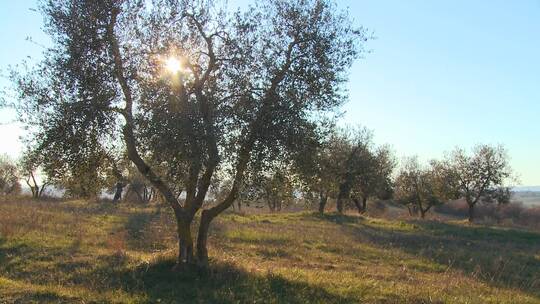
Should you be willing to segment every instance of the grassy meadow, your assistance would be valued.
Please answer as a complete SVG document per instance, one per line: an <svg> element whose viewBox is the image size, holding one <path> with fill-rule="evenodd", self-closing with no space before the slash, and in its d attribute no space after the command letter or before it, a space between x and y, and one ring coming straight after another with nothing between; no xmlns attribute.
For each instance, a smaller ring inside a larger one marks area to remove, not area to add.
<svg viewBox="0 0 540 304"><path fill-rule="evenodd" d="M175 223L168 207L162 206L142 206L81 201L38 201L19 199L7 199L0 202L0 303L540 303L540 233L513 229L473 225L460 221L447 221L400 219L385 219L365 216L329 214L322 216L312 212L277 213L273 214L228 212L213 222L210 243L211 269L203 273L196 270L172 272L176 251Z"/></svg>

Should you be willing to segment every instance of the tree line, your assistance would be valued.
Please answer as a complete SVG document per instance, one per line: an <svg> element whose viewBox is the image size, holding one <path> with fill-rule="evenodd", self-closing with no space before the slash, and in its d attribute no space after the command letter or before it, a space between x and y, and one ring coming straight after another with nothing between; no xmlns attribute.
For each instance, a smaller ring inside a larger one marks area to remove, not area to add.
<svg viewBox="0 0 540 304"><path fill-rule="evenodd" d="M207 238L211 222L237 201L264 199L273 211L300 197L317 199L319 211L323 213L329 198L335 198L337 211L342 212L351 202L362 214L369 199L394 197L423 215L434 205L454 197L464 197L470 205L472 221L474 205L482 201L501 201L509 191L501 186L510 173L504 149L481 145L471 156L458 149L449 159L425 167L412 160L393 177L396 162L389 146L375 146L370 131L361 127L344 129L335 127L339 109L347 98L344 87L351 64L364 53L365 44L372 36L365 28L354 26L347 14L330 0L264 0L243 10L232 11L213 1L177 0L103 0L40 1L40 8L45 20L45 30L53 40L39 64L15 68L10 75L18 95L15 107L28 132L24 169L35 195L40 196L44 185L38 186L34 175L39 168L47 183L61 186L72 196L92 197L108 186L119 200L127 185L143 202L157 198L169 205L175 216L178 235L178 267L194 264L204 267L208 265ZM193 227L198 229L194 240ZM179 66L168 68L171 62Z"/></svg>

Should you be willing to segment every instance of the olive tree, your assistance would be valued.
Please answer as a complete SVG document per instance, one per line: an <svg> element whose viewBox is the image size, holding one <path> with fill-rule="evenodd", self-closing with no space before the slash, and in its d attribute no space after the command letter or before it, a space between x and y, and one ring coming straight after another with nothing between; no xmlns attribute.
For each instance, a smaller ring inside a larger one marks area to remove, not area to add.
<svg viewBox="0 0 540 304"><path fill-rule="evenodd" d="M91 159L97 147L121 145L129 159L174 211L178 235L178 266L198 262L204 266L209 263L206 242L211 221L234 203L251 162L255 156L265 157L267 150L298 150L306 134L318 129L324 113L332 112L344 101L343 86L348 69L361 50L362 42L367 38L364 30L353 28L346 14L340 13L332 2L321 0L268 0L246 10L232 13L211 1L177 0L132 1L128 0L62 0L42 2L47 32L52 36L54 45L46 51L43 62L28 73L17 73L13 77L19 88L21 111L27 117L34 117L35 133L56 146L66 161ZM228 172L232 183L223 199L212 204L205 203L213 175L219 170ZM195 247L191 230L193 220L200 210L201 215Z"/></svg>
<svg viewBox="0 0 540 304"><path fill-rule="evenodd" d="M395 162L389 147L385 146L378 147L373 143L371 131L363 127L335 128L327 130L326 136L316 141L310 146L313 150L310 154L304 152L297 163L297 170L301 179L310 193L314 192L319 195L319 212L323 214L328 197L336 198L337 211L342 212L346 201L352 199L359 211L364 213L367 199L373 197L387 197L391 190L391 175L395 166Z"/></svg>
<svg viewBox="0 0 540 304"><path fill-rule="evenodd" d="M21 190L19 182L19 176L16 164L9 156L5 155L0 155L0 195L7 195L18 194Z"/></svg>
<svg viewBox="0 0 540 304"><path fill-rule="evenodd" d="M268 170L264 172L255 172L247 179L242 191L247 193L247 197L246 198L252 201L264 201L271 212L278 212L292 204L295 198L295 190L297 189L294 175L288 168L280 167L278 168L272 168L275 170Z"/></svg>
<svg viewBox="0 0 540 304"><path fill-rule="evenodd" d="M351 198L360 213L365 213L367 208L367 200L374 197L385 199L390 197L392 193L392 184L391 177L396 164L393 154L388 146L382 146L378 148L369 150L363 155L364 159L356 163L359 174L355 178L351 193Z"/></svg>
<svg viewBox="0 0 540 304"><path fill-rule="evenodd" d="M428 166L424 166L418 161L417 157L412 157L405 160L395 180L394 197L397 201L405 205L409 208L409 214L411 215L419 211L421 218L424 218L428 211L433 207L444 203L451 199L457 198L457 194L454 177L448 169L446 164L434 160L430 162Z"/></svg>
<svg viewBox="0 0 540 304"><path fill-rule="evenodd" d="M18 165L20 174L22 178L30 189L33 198L39 198L43 195L44 191L49 184L48 177L40 173L40 168L43 161L40 154L30 148L26 149L21 156Z"/></svg>
<svg viewBox="0 0 540 304"><path fill-rule="evenodd" d="M492 202L505 203L509 202L510 196L510 190L506 183L512 180L512 170L509 164L508 154L503 146L478 145L473 149L472 154L458 148L449 155L447 160L451 165L452 174L455 176L458 191L468 204L469 210L469 222L474 221L474 209L478 202L490 203Z"/></svg>
<svg viewBox="0 0 540 304"><path fill-rule="evenodd" d="M304 197L309 200L317 199L319 213L324 213L329 198L336 196L338 186L344 158L342 146L342 140L338 134L338 130L332 125L324 131L321 137L312 141L304 146L305 151L298 154L293 163L293 170L298 175Z"/></svg>

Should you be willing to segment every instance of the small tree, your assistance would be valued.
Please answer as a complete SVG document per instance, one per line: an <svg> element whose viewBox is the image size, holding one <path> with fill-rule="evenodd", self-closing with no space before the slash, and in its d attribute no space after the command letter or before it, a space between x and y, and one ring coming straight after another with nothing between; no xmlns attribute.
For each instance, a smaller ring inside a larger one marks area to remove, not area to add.
<svg viewBox="0 0 540 304"><path fill-rule="evenodd" d="M250 200L261 200L265 202L271 212L281 211L284 207L288 207L293 201L295 188L294 181L289 170L275 170L268 172L264 172L249 180L243 191L247 192Z"/></svg>
<svg viewBox="0 0 540 304"><path fill-rule="evenodd" d="M20 193L21 189L19 181L17 166L11 158L6 155L0 155L0 195L12 195Z"/></svg>
<svg viewBox="0 0 540 304"><path fill-rule="evenodd" d="M397 201L407 206L411 215L419 211L422 219L432 207L445 203L451 198L455 198L456 194L452 178L444 164L436 161L431 161L429 167L423 167L415 156L406 160L403 166L397 176L395 182L394 196Z"/></svg>
<svg viewBox="0 0 540 304"><path fill-rule="evenodd" d="M469 154L462 149L457 149L452 152L448 158L452 172L457 180L457 188L460 194L467 202L469 209L469 222L474 221L474 209L478 202L482 202L489 203L493 202L504 203L508 202L510 198L510 189L504 184L512 177L512 170L510 167L506 150L501 146L479 145L473 149L473 153Z"/></svg>
<svg viewBox="0 0 540 304"><path fill-rule="evenodd" d="M29 148L24 152L19 161L19 171L25 182L30 189L33 198L39 198L43 195L44 191L49 184L50 183L46 175L40 173L40 168L43 161L40 154L36 151Z"/></svg>
<svg viewBox="0 0 540 304"><path fill-rule="evenodd" d="M337 212L342 213L343 211L345 201L349 199L353 187L359 174L361 174L363 169L367 168L371 158L370 150L373 146L372 137L373 137L372 132L365 128L359 127L356 128L342 131L341 137L338 141L337 149L333 152L341 154L340 161L341 172L339 182L340 180L336 204Z"/></svg>
<svg viewBox="0 0 540 304"><path fill-rule="evenodd" d="M387 146L383 146L374 151L368 151L363 162L358 162L357 165L361 165L361 167L357 169L359 173L356 178L352 190L351 197L360 214L366 212L367 204L367 200L373 197L383 198L384 199L391 196L392 186L391 176L396 165L395 160L389 147Z"/></svg>
<svg viewBox="0 0 540 304"><path fill-rule="evenodd" d="M297 155L294 161L294 171L298 173L299 178L305 199L311 200L316 200L318 203L318 209L319 213L323 214L329 197L335 197L339 184L340 175L343 169L343 146L336 130L332 125L324 132L322 137L317 140L313 140L310 144L304 146L305 150Z"/></svg>
<svg viewBox="0 0 540 304"><path fill-rule="evenodd" d="M372 132L365 128L357 127L356 128L342 129L330 128L320 144L314 146L312 153L305 153L300 156L299 167L300 176L311 197L319 196L319 212L323 214L328 197L333 196L338 198L336 203L338 212L343 212L344 203L351 198L360 212L364 212L367 199L376 196L383 197L388 196L391 191L391 183L390 176L395 166L395 162L389 148L385 146L376 148L372 140ZM361 204L358 198L362 200Z"/></svg>

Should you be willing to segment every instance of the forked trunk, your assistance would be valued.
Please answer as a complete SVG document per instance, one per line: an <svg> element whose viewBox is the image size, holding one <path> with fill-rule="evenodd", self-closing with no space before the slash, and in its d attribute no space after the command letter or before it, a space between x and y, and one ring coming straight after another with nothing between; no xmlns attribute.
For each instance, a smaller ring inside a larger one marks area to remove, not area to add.
<svg viewBox="0 0 540 304"><path fill-rule="evenodd" d="M39 186L35 185L37 186L31 187L31 189L33 198L39 198Z"/></svg>
<svg viewBox="0 0 540 304"><path fill-rule="evenodd" d="M364 214L366 212L367 208L367 199L366 197L362 197L362 199L361 203L359 199L355 197L355 198L352 199L360 214Z"/></svg>

